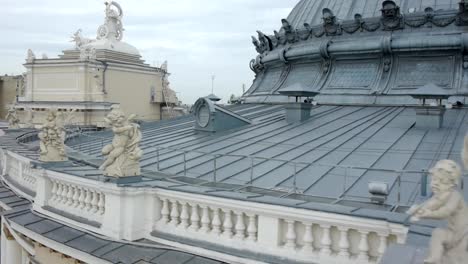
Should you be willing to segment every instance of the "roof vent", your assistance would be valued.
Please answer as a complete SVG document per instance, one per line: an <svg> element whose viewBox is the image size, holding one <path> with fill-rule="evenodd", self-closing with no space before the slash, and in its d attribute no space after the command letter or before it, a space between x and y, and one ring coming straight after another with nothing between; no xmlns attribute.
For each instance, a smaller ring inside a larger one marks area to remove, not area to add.
<svg viewBox="0 0 468 264"><path fill-rule="evenodd" d="M388 183L382 182L369 182L368 187L369 192L371 195L371 201L375 203L381 204L385 203L389 193L389 190Z"/></svg>
<svg viewBox="0 0 468 264"><path fill-rule="evenodd" d="M448 91L437 85L432 83L429 83L408 94L412 97L421 101L421 105L415 109L416 113L416 127L426 129L431 128L435 128L437 129L443 127L443 122L445 111L442 101L450 97Z"/></svg>
<svg viewBox="0 0 468 264"><path fill-rule="evenodd" d="M313 91L304 86L300 83L296 83L292 85L284 88L283 88L278 91L280 94L285 95L289 97L295 97L295 103L285 105L286 111L286 121L291 124L292 123L302 122L308 120L310 117L310 112L313 105L309 99L314 97L320 93L317 91ZM305 103L301 102L301 98L306 97Z"/></svg>
<svg viewBox="0 0 468 264"><path fill-rule="evenodd" d="M197 100L192 109L192 113L194 114L195 118L195 129L200 131L213 132L217 132L235 128L244 126L245 125L252 124L250 120L245 118L214 103L211 99L205 97Z"/></svg>

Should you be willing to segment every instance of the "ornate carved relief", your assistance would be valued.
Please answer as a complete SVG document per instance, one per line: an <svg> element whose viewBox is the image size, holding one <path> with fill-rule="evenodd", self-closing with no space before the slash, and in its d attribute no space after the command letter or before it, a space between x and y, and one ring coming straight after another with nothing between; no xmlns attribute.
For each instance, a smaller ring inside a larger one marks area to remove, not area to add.
<svg viewBox="0 0 468 264"><path fill-rule="evenodd" d="M404 27L404 20L402 15L400 12L400 7L396 5L397 4L393 1L384 1L382 5L382 9L381 10L382 14L381 21L383 28L383 30L387 30L391 31L392 30L403 29Z"/></svg>
<svg viewBox="0 0 468 264"><path fill-rule="evenodd" d="M456 24L459 26L464 26L468 25L468 1L464 0L461 0L459 4L459 11L456 18Z"/></svg>

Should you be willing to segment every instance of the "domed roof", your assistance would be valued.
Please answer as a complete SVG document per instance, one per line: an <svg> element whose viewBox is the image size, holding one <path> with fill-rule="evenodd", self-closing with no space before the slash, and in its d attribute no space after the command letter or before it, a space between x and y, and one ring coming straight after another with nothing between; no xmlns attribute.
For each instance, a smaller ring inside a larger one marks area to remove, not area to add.
<svg viewBox="0 0 468 264"><path fill-rule="evenodd" d="M92 42L86 45L84 45L84 48L93 48L97 50L110 50L124 53L133 55L140 56L140 53L137 48L125 42L111 39L101 39Z"/></svg>
<svg viewBox="0 0 468 264"><path fill-rule="evenodd" d="M295 7L290 14L287 19L294 28L302 27L304 23L308 23L312 25L320 24L322 17L322 10L326 8L330 9L339 20L353 20L355 14L360 14L364 17L376 17L380 16L383 0L301 0ZM393 0L401 9L401 13L405 14L413 12L423 11L426 7L430 7L435 10L442 9L457 9L459 1L451 0L413 1L415 0Z"/></svg>

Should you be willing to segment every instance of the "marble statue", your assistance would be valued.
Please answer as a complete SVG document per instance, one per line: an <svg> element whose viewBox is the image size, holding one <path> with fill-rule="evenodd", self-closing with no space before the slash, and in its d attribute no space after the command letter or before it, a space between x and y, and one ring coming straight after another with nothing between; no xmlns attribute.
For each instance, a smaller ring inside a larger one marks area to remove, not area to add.
<svg viewBox="0 0 468 264"><path fill-rule="evenodd" d="M75 42L76 48L81 50L84 46L95 41L95 40L87 38L85 38L82 34L82 29L78 29L72 36L72 38L71 42Z"/></svg>
<svg viewBox="0 0 468 264"><path fill-rule="evenodd" d="M108 158L106 159L99 169L104 171L104 175L117 178L136 176L140 176L140 166L139 161L143 153L139 146L142 136L140 130L139 125L133 122L135 115L131 115L127 118L121 110L114 108L107 116L105 120L112 128L114 135L113 142L102 149L102 154Z"/></svg>
<svg viewBox="0 0 468 264"><path fill-rule="evenodd" d="M19 129L20 127L19 125L20 121L17 115L16 108L15 110L14 106L9 106L7 114L5 118L8 121L9 125L9 129Z"/></svg>
<svg viewBox="0 0 468 264"><path fill-rule="evenodd" d="M411 207L407 213L411 215L411 221L414 222L424 219L446 220L449 226L445 229L441 228L436 228L433 232L429 248L429 254L424 263L429 264L464 264L468 258L468 208L461 193L456 188L461 178L462 172L459 166L456 162L449 160L441 160L429 171L432 177L431 184L433 195L429 200L422 204ZM465 138L465 146L467 140Z"/></svg>
<svg viewBox="0 0 468 264"><path fill-rule="evenodd" d="M26 63L30 63L34 62L34 61L36 58L34 52L30 49L28 49L26 61L28 62Z"/></svg>
<svg viewBox="0 0 468 264"><path fill-rule="evenodd" d="M106 17L105 19L105 23L98 28L97 33L97 39L115 39L119 41L123 39L123 32L124 30L122 24L123 12L121 6L117 3L113 1L105 1L106 8L105 13Z"/></svg>
<svg viewBox="0 0 468 264"><path fill-rule="evenodd" d="M40 156L39 160L45 162L57 162L66 161L67 159L64 142L65 136L65 131L63 126L59 125L58 120L58 115L56 110L49 110L46 120L42 127L42 131L38 135L40 142Z"/></svg>

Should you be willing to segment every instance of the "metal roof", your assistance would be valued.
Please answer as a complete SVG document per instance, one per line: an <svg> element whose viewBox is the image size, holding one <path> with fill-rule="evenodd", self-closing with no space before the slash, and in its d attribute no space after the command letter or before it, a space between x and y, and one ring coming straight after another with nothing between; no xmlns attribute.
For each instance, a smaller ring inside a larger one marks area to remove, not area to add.
<svg viewBox="0 0 468 264"><path fill-rule="evenodd" d="M144 172L159 172L193 185L194 189L212 186L226 190L242 190L282 199L292 199L390 211L406 208L421 198L421 178L435 161L448 158L460 161L459 149L468 126L467 108L446 110L444 127L439 130L415 128L416 117L415 110L410 107L380 106L340 106L324 105L313 108L309 121L289 125L284 119L284 105L259 105L245 104L228 107L231 111L253 120L253 124L238 129L212 134L200 133L193 129L193 117L186 117L163 124L144 124L142 147L145 153L141 161ZM110 132L99 132L82 136L67 143L73 148L95 159L101 159L100 151L103 145L111 142ZM382 207L371 203L367 184L372 181L386 182L391 187L386 206ZM59 168L63 172L84 176L101 175L94 166L82 167Z"/></svg>

